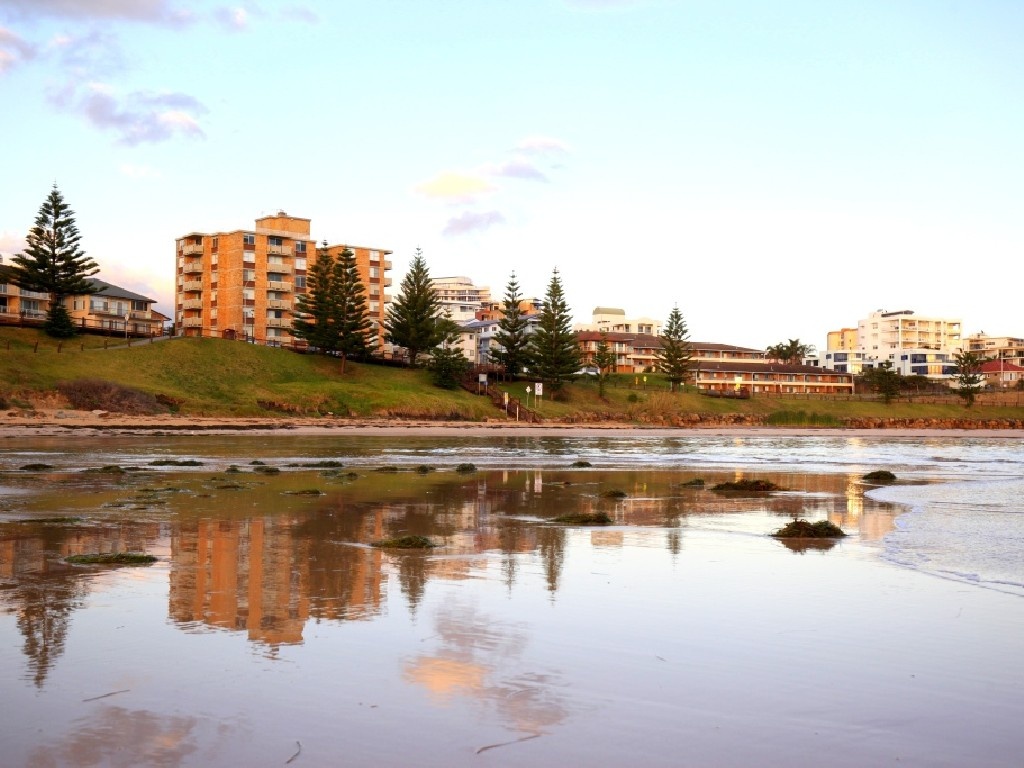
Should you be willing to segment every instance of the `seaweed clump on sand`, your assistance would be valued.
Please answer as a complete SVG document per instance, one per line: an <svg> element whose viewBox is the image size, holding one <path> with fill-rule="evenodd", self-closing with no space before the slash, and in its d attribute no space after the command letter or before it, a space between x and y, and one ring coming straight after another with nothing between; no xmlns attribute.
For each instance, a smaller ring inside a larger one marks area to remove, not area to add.
<svg viewBox="0 0 1024 768"><path fill-rule="evenodd" d="M573 513L564 515L554 518L554 522L572 525L607 525L613 522L607 513L603 512L595 513Z"/></svg>
<svg viewBox="0 0 1024 768"><path fill-rule="evenodd" d="M53 465L44 463L29 463L31 464L26 464L19 467L20 470L29 472L38 471L47 471L55 468Z"/></svg>
<svg viewBox="0 0 1024 768"><path fill-rule="evenodd" d="M696 478L683 482L679 485L682 487L691 488L704 488L706 484L705 480L702 478Z"/></svg>
<svg viewBox="0 0 1024 768"><path fill-rule="evenodd" d="M740 480L720 483L713 486L711 490L721 492L771 492L781 490L781 487L771 481L763 480Z"/></svg>
<svg viewBox="0 0 1024 768"><path fill-rule="evenodd" d="M72 564L128 565L146 565L158 561L156 556L140 553L114 552L112 553L99 553L72 555L65 558L65 562Z"/></svg>
<svg viewBox="0 0 1024 768"><path fill-rule="evenodd" d="M888 483L895 482L897 478L895 474L887 470L876 470L863 475L862 479L869 482L880 483Z"/></svg>
<svg viewBox="0 0 1024 768"><path fill-rule="evenodd" d="M776 538L812 538L817 539L826 538L841 538L846 536L842 529L827 520L822 520L812 523L806 520L798 519L789 523L781 529L771 535Z"/></svg>
<svg viewBox="0 0 1024 768"><path fill-rule="evenodd" d="M427 537L416 535L408 535L404 536L386 539L372 543L371 546L380 548L399 549L429 549L438 546Z"/></svg>
<svg viewBox="0 0 1024 768"><path fill-rule="evenodd" d="M576 468L589 468L593 466L590 461L582 460L577 460L572 463L569 467Z"/></svg>
<svg viewBox="0 0 1024 768"><path fill-rule="evenodd" d="M455 472L460 473L474 473L477 469L476 465L472 463L461 463L455 466Z"/></svg>
<svg viewBox="0 0 1024 768"><path fill-rule="evenodd" d="M612 489L601 492L601 498L612 499L623 499L627 497L627 492L617 489Z"/></svg>

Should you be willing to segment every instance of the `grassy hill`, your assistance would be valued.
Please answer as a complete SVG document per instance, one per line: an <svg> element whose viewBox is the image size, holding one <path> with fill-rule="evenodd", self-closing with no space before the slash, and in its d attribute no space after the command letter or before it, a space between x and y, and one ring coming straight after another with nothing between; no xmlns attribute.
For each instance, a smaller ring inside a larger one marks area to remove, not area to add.
<svg viewBox="0 0 1024 768"><path fill-rule="evenodd" d="M154 342L136 341L126 348L123 339L85 336L60 344L34 329L0 328L0 400L20 407L62 407L66 403L56 393L57 386L80 380L104 380L154 395L186 415L263 416L277 414L380 416L412 418L481 420L502 417L487 399L462 391L450 392L433 387L428 372L350 363L342 375L338 359L224 340L179 338ZM685 423L688 414L759 414L771 423L833 425L851 417L935 418L981 417L996 419L1024 417L1024 396L1001 406L977 406L969 411L956 401L942 404L859 402L807 399L754 398L750 400L713 399L693 392L670 394L662 377L648 373L646 389L631 374L612 377L602 399L593 379L565 386L563 402L543 397L538 410L545 419L580 421L613 420L643 423ZM526 402L526 381L502 387Z"/></svg>

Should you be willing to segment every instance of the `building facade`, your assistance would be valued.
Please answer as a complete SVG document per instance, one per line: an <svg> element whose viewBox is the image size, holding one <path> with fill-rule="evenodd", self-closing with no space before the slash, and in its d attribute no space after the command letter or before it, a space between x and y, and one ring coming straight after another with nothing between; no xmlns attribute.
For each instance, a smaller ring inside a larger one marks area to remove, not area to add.
<svg viewBox="0 0 1024 768"><path fill-rule="evenodd" d="M280 213L255 220L255 229L213 233L192 232L176 240L175 304L174 327L178 335L243 339L276 346L295 344L291 330L296 314L296 299L305 293L308 268L317 255L317 245L310 232L310 220ZM382 344L383 325L390 296L385 290L391 285L389 250L344 244L323 245L334 259L347 248L355 254L360 279L365 288L374 344Z"/></svg>
<svg viewBox="0 0 1024 768"><path fill-rule="evenodd" d="M919 316L910 310L890 311L878 310L857 323L855 343L849 328L828 332L827 349L822 360L822 367L837 372L859 374L884 362L890 362L895 370L905 376L916 375L934 379L947 379L955 374L955 355L963 346L961 319Z"/></svg>
<svg viewBox="0 0 1024 768"><path fill-rule="evenodd" d="M988 335L983 332L968 335L965 340L967 350L985 358L1004 361L1024 368L1024 338L1006 336L1002 337Z"/></svg>
<svg viewBox="0 0 1024 768"><path fill-rule="evenodd" d="M65 297L64 303L74 324L80 331L137 337L161 335L167 318L153 308L156 300L95 278L88 280L97 290L94 294ZM40 326L45 322L50 306L50 294L20 289L14 282L14 268L0 264L0 324Z"/></svg>
<svg viewBox="0 0 1024 768"><path fill-rule="evenodd" d="M637 318L627 318L624 309L606 307L597 307L592 311L591 323L578 323L573 328L578 331L607 331L611 333L638 334L652 336L658 336L661 332L661 323L654 319L645 317Z"/></svg>

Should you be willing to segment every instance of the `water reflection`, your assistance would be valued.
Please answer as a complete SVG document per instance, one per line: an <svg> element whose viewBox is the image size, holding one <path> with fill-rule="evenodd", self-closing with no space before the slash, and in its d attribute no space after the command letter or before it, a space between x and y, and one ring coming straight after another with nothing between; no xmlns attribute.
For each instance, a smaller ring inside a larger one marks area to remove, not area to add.
<svg viewBox="0 0 1024 768"><path fill-rule="evenodd" d="M515 624L498 621L485 614L474 604L463 600L438 606L434 618L436 649L403 662L402 671L405 680L426 690L436 705L445 706L457 697L468 697L496 710L504 724L521 734L538 735L563 721L568 714L563 685L555 671L515 672L523 666L528 643L528 627L521 623Z"/></svg>
<svg viewBox="0 0 1024 768"><path fill-rule="evenodd" d="M663 528L663 550L674 558L682 549L681 525L706 516L729 520L732 527L763 535L770 532L764 516L830 519L849 531L875 540L891 529L895 507L864 501L863 486L853 476L788 473L705 472L706 484L748 476L772 480L787 490L779 493L729 497L685 484L697 476L693 471L559 470L484 470L468 477L452 472L342 475L328 472L217 475L191 473L111 477L56 474L52 494L26 480L19 487L29 491L18 503L27 513L84 515L77 524L0 522L0 606L17 617L32 678L40 688L63 649L71 617L89 591L88 570L64 566L62 557L77 552L151 550L169 541L168 616L182 630L212 629L242 633L250 642L272 649L301 644L308 622L368 621L385 613L389 582L395 583L410 612L419 610L433 580L455 581L479 577L495 563L508 593L519 587L524 560L538 563L542 586L554 599L566 565L567 527L550 522L566 512L608 512L616 525L587 531L592 549L623 548L629 526ZM430 553L397 553L369 546L377 540L409 534L427 536L441 546ZM607 498L612 489L625 492L625 499Z"/></svg>

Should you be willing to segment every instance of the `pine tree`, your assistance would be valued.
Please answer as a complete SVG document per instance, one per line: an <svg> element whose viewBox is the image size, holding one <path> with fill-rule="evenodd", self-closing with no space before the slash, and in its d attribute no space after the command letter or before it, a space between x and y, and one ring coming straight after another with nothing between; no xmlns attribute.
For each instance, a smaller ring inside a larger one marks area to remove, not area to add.
<svg viewBox="0 0 1024 768"><path fill-rule="evenodd" d="M80 245L81 238L74 219L74 213L67 205L55 184L41 206L34 225L28 233L26 250L12 259L15 266L15 283L22 289L50 294L49 308L44 329L51 336L65 338L73 336L76 331L64 302L67 296L92 294L100 290L88 279L99 272L99 267L93 259L86 256Z"/></svg>
<svg viewBox="0 0 1024 768"><path fill-rule="evenodd" d="M324 354L332 353L339 348L340 334L336 319L338 313L335 292L332 287L334 266L334 260L328 252L326 241L322 247L318 249L316 259L307 272L306 293L296 298L295 311L310 318L297 317L293 320L292 335L305 340L308 344Z"/></svg>
<svg viewBox="0 0 1024 768"><path fill-rule="evenodd" d="M338 347L342 360L342 372L344 372L346 359L350 357L361 359L366 357L370 351L369 337L371 324L368 314L365 288L360 280L355 255L351 249L345 248L333 265L332 276L332 284L334 320L339 334Z"/></svg>
<svg viewBox="0 0 1024 768"><path fill-rule="evenodd" d="M449 312L437 321L438 345L432 349L432 356L428 366L432 373L435 385L447 389L454 389L458 387L461 379L469 368L470 364L459 345L461 329L452 319Z"/></svg>
<svg viewBox="0 0 1024 768"><path fill-rule="evenodd" d="M599 339L593 358L593 363L598 369L599 397L604 397L604 386L610 371L614 370L616 362L616 356L609 343L608 334L608 330L601 330Z"/></svg>
<svg viewBox="0 0 1024 768"><path fill-rule="evenodd" d="M515 377L529 365L528 348L528 320L521 308L522 297L520 293L520 287L513 272L506 287L506 292L503 302L503 315L498 324L498 330L494 335L493 340L499 347L490 351L491 361L504 367L506 374L511 377Z"/></svg>
<svg viewBox="0 0 1024 768"><path fill-rule="evenodd" d="M558 270L555 269L548 287L540 314L537 329L529 336L529 350L532 372L556 391L567 381L573 378L581 366L581 357L576 333L571 330L571 318L564 296Z"/></svg>
<svg viewBox="0 0 1024 768"><path fill-rule="evenodd" d="M984 380L981 370L983 360L979 354L968 351L960 351L953 356L956 364L956 377L958 384L958 393L965 402L965 406L969 408L974 404L977 392L980 388Z"/></svg>
<svg viewBox="0 0 1024 768"><path fill-rule="evenodd" d="M410 366L415 367L417 358L420 353L438 344L437 319L440 308L440 301L431 280L422 252L417 249L408 271L402 281L400 294L390 305L385 323L386 339L389 343L405 348L408 352Z"/></svg>
<svg viewBox="0 0 1024 768"><path fill-rule="evenodd" d="M670 314L666 325L660 337L661 346L656 355L658 369L665 374L671 385L671 391L676 392L679 384L684 384L690 376L693 367L692 356L692 348L689 342L687 326L677 306L674 307Z"/></svg>

